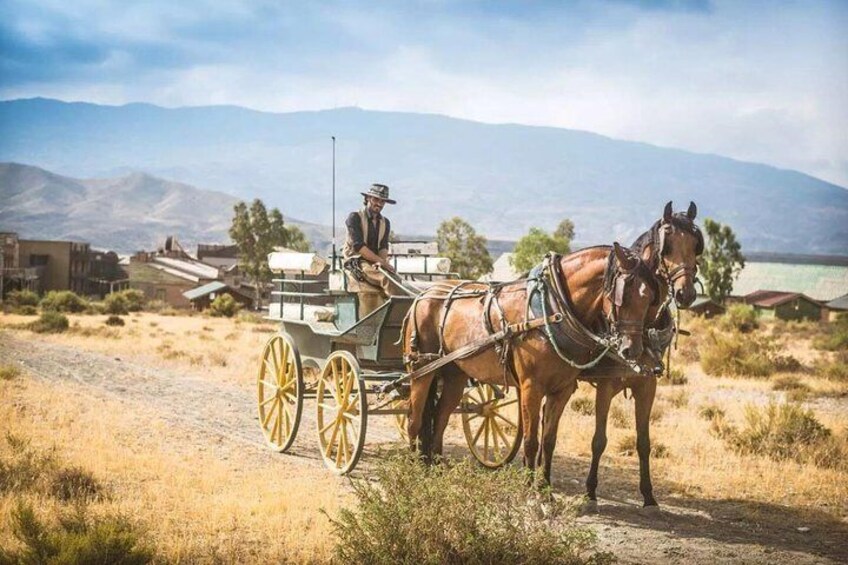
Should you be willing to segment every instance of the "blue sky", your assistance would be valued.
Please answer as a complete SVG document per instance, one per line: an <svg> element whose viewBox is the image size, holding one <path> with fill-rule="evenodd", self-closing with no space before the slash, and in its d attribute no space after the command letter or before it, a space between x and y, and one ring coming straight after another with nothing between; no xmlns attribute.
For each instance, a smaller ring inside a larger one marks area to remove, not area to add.
<svg viewBox="0 0 848 565"><path fill-rule="evenodd" d="M0 99L40 96L112 104L143 101L168 106L232 104L276 112L345 106L436 113L494 123L509 122L567 127L800 170L848 187L848 2L717 2L699 1L489 2L433 0L414 2L167 1L125 2L97 0L4 0L0 5Z"/></svg>

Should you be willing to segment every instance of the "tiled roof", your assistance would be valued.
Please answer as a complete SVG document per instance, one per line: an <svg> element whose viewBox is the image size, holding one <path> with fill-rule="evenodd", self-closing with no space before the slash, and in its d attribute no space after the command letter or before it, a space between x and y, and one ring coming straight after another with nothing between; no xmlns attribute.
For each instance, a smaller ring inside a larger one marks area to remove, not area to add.
<svg viewBox="0 0 848 565"><path fill-rule="evenodd" d="M759 290L745 296L745 303L767 308L775 307L790 301L794 299L799 298L806 300L820 307L821 303L801 293L796 293L765 290Z"/></svg>

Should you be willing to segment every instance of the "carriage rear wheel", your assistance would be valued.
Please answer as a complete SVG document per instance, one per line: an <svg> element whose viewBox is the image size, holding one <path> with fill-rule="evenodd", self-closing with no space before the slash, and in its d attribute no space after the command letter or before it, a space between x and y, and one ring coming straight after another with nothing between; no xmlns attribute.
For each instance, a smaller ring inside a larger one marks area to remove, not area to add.
<svg viewBox="0 0 848 565"><path fill-rule="evenodd" d="M498 468L512 461L518 451L522 436L522 428L518 388L478 383L474 383L473 387L467 390L462 401L462 417L463 431L470 451L481 464L489 468Z"/></svg>
<svg viewBox="0 0 848 565"><path fill-rule="evenodd" d="M258 405L259 421L269 447L279 452L285 452L294 441L299 427L303 406L304 388L302 367L299 353L291 337L284 333L273 336L266 344L263 351L257 378Z"/></svg>
<svg viewBox="0 0 848 565"><path fill-rule="evenodd" d="M360 367L355 357L347 351L336 351L330 355L318 381L317 392L317 420L319 447L325 463L329 468L339 474L345 474L352 470L358 461L363 449L367 423L367 398L364 380L360 376Z"/></svg>

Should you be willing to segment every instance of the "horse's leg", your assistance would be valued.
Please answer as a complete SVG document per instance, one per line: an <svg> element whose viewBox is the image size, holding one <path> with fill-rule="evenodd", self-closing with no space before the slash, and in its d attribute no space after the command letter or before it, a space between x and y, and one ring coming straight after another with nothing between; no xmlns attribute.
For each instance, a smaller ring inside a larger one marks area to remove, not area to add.
<svg viewBox="0 0 848 565"><path fill-rule="evenodd" d="M443 374L442 379L442 391L436 409L436 417L433 432L433 453L436 455L442 455L443 447L443 437L451 415L459 404L463 396L468 378L465 374L457 371Z"/></svg>
<svg viewBox="0 0 848 565"><path fill-rule="evenodd" d="M410 383L409 413L407 429L410 444L410 448L413 452L420 449L425 458L429 458L432 438L432 411L427 409L427 405L432 403L436 382L435 372L419 377Z"/></svg>
<svg viewBox="0 0 848 565"><path fill-rule="evenodd" d="M608 416L612 399L618 391L613 379L600 379L596 386L595 421L595 431L592 442L592 461L586 482L587 494L591 501L597 501L596 492L598 480L599 463L607 445L607 430Z"/></svg>
<svg viewBox="0 0 848 565"><path fill-rule="evenodd" d="M539 432L540 414L542 399L541 392L534 386L530 385L522 387L521 402L521 406L524 436L524 464L530 471L535 471L536 463L536 458L539 447Z"/></svg>
<svg viewBox="0 0 848 565"><path fill-rule="evenodd" d="M651 445L649 432L651 412L656 393L657 381L652 377L642 377L637 385L632 387L635 404L637 439L637 449L640 465L640 490L644 500L644 507L655 507L659 505L653 496L650 469L650 457Z"/></svg>
<svg viewBox="0 0 848 565"><path fill-rule="evenodd" d="M544 466L544 480L547 485L551 485L551 471L554 451L556 447L558 426L565 406L577 387L576 381L575 381L554 393L547 395L545 402L545 406L543 418L543 443L542 447Z"/></svg>

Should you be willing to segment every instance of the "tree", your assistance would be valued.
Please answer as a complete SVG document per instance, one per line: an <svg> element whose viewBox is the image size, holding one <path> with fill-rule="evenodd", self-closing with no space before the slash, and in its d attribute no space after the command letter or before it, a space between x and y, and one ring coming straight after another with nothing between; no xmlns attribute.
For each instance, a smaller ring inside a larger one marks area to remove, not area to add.
<svg viewBox="0 0 848 565"><path fill-rule="evenodd" d="M730 227L707 218L704 222L704 228L707 240L705 251L700 258L699 265L702 277L705 281L707 293L710 298L721 303L732 292L733 282L738 276L745 264L745 259L741 252L741 245L737 242L735 234Z"/></svg>
<svg viewBox="0 0 848 565"><path fill-rule="evenodd" d="M562 254L567 254L571 252L570 244L574 234L574 223L569 219L564 219L559 224L552 235L537 227L531 227L528 234L523 237L517 242L509 263L519 272L527 272L540 262L547 252L552 251Z"/></svg>
<svg viewBox="0 0 848 565"><path fill-rule="evenodd" d="M285 247L299 251L308 251L309 245L303 233L296 227L286 226L282 215L276 207L269 212L261 200L255 199L249 209L243 201L234 206L234 217L229 232L230 237L238 247L240 267L247 277L252 280L256 288L256 307L261 304L261 287L272 275L267 263L267 256L277 247Z"/></svg>
<svg viewBox="0 0 848 565"><path fill-rule="evenodd" d="M492 259L486 247L486 238L478 235L472 226L460 217L454 217L441 223L437 231L437 243L440 255L451 259L452 269L465 279L476 279L492 270L493 263Z"/></svg>

